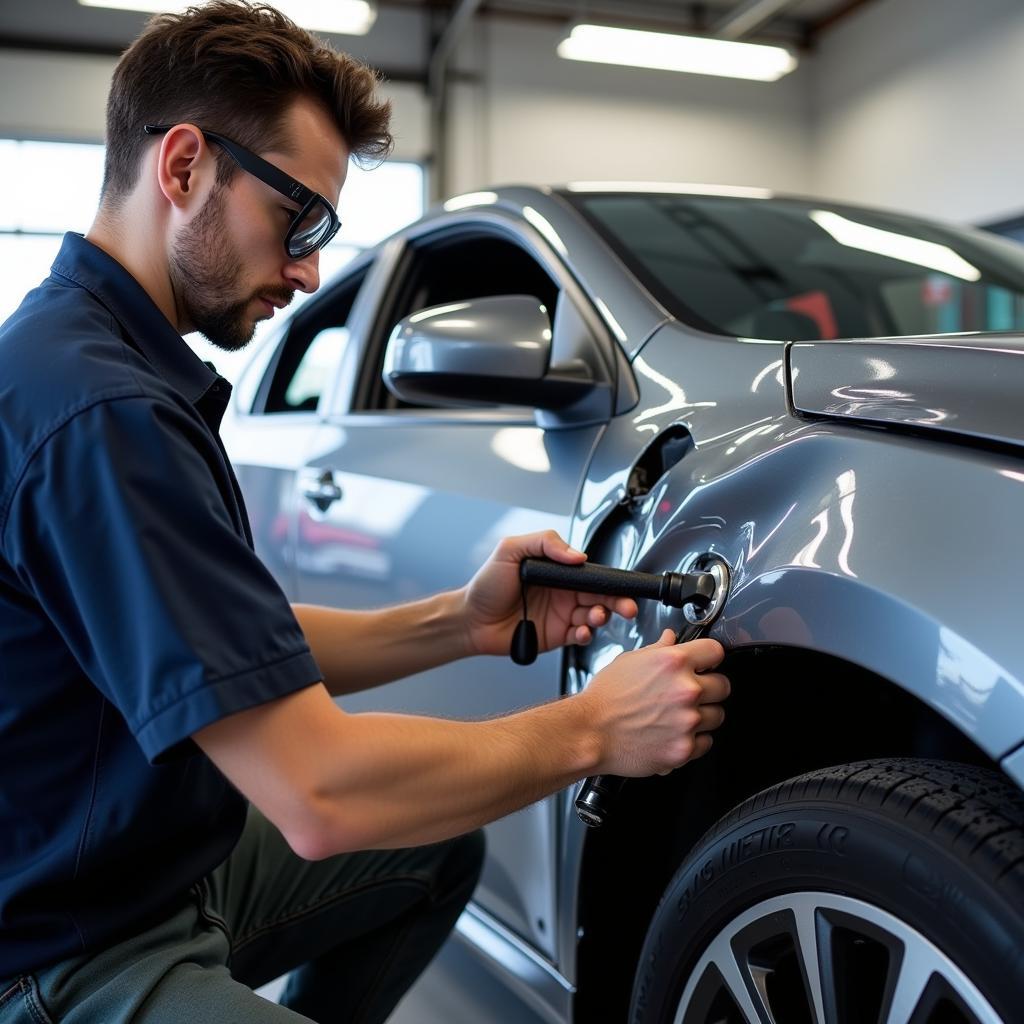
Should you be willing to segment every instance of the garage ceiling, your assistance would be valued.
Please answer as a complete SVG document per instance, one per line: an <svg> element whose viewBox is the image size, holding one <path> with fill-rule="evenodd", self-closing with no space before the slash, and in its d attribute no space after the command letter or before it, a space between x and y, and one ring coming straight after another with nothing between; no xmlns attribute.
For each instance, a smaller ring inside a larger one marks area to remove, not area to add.
<svg viewBox="0 0 1024 1024"><path fill-rule="evenodd" d="M737 25L752 24L754 28L743 32L743 39L787 38L804 45L812 45L816 35L870 0L707 0L693 3L682 0L637 0L626 5L609 0L485 0L481 7L483 12L544 16L561 20L581 19L679 31L714 32L729 22L735 21Z"/></svg>
<svg viewBox="0 0 1024 1024"><path fill-rule="evenodd" d="M627 5L613 0L482 0L476 16L566 23L578 18L619 25L672 31L717 33L730 21L743 30L753 18L753 27L730 35L734 38L771 41L785 40L800 47L812 47L817 38L837 21L872 0L708 0L694 4L679 0L635 0ZM148 16L140 13L83 7L75 0L32 0L26 3L0 3L0 47L41 49L117 55L139 34ZM382 15L390 10L417 9L430 12L438 34L462 0L378 0ZM334 40L341 46L353 37L338 37Z"/></svg>

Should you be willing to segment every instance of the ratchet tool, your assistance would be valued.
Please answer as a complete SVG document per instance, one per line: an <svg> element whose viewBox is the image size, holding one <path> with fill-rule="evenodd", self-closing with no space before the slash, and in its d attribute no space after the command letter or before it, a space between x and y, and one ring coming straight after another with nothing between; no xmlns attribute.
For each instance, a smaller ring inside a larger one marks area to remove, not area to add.
<svg viewBox="0 0 1024 1024"><path fill-rule="evenodd" d="M677 635L677 643L695 638L717 615L728 589L728 568L724 560L714 555L704 555L693 565L696 571L655 574L621 569L590 563L572 566L539 558L525 558L520 565L524 615L513 636L510 655L517 664L530 664L536 659L538 647L535 624L526 615L526 586L535 585L613 596L657 600L666 605L684 610L686 625ZM575 799L576 813L587 826L596 827L603 824L612 801L626 780L615 776L595 776L584 781Z"/></svg>

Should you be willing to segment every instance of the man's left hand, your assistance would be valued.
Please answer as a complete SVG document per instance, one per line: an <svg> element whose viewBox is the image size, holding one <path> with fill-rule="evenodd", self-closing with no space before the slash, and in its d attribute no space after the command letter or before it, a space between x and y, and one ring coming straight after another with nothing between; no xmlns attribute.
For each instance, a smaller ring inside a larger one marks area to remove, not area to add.
<svg viewBox="0 0 1024 1024"><path fill-rule="evenodd" d="M477 654L508 654L513 633L523 614L519 564L527 557L544 557L569 565L578 565L587 561L584 553L571 548L554 530L503 539L483 566L464 589L467 630L472 651ZM605 624L613 613L633 619L638 610L635 600L533 586L527 589L528 616L536 625L539 650L543 652L568 644L589 644L594 629Z"/></svg>

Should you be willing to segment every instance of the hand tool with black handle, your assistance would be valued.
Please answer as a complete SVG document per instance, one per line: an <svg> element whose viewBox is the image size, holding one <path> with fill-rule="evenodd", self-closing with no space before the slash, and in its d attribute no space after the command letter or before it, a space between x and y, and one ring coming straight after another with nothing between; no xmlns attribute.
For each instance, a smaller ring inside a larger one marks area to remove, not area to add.
<svg viewBox="0 0 1024 1024"><path fill-rule="evenodd" d="M569 565L538 558L523 559L520 568L520 578L523 589L524 617L513 636L511 656L517 664L529 664L535 659L537 651L535 626L526 617L525 587L529 584L610 596L658 600L669 606L681 608L691 605L700 611L710 606L722 582L721 576L709 571L685 573L668 572L657 574L618 569L596 564ZM586 779L574 801L578 816L591 828L603 824L611 803L626 780L620 777L604 775ZM677 642L692 639L702 630L702 624L689 624L677 638Z"/></svg>

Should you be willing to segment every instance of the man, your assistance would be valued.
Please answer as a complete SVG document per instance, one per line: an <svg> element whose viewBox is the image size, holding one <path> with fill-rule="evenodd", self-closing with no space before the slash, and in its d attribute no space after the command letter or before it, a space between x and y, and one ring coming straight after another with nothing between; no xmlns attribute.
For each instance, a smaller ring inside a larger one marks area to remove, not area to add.
<svg viewBox="0 0 1024 1024"><path fill-rule="evenodd" d="M244 346L258 320L318 285L317 250L332 236L349 156L380 157L389 151L388 106L376 98L373 72L321 45L270 8L222 0L179 16L158 16L118 63L108 106L108 155L100 212L87 237L68 235L50 275L0 330L0 789L0 1022L382 1021L440 946L473 890L483 854L479 826L594 773L641 776L667 772L707 750L729 682L713 672L723 650L711 639L675 647L670 631L654 646L621 656L578 695L491 721L468 723L389 714L346 714L331 698L470 655L506 653L519 613L518 563L529 554L578 563L584 558L551 532L506 540L466 588L411 605L363 614L288 603L252 550L240 493L216 431L231 387L189 351L180 335L197 329L226 350ZM542 649L587 641L610 614L636 615L635 603L545 591L531 597ZM291 970L281 1007L256 997L251 989Z"/></svg>

